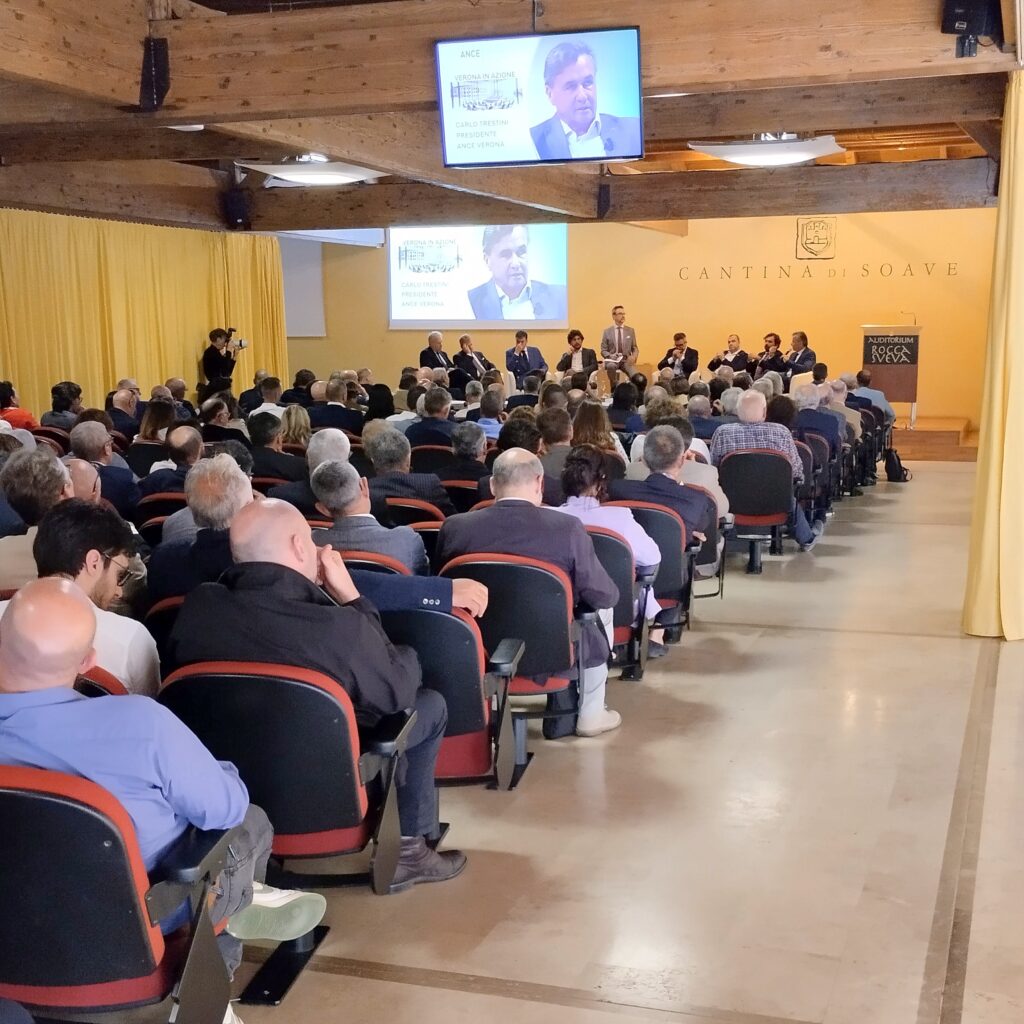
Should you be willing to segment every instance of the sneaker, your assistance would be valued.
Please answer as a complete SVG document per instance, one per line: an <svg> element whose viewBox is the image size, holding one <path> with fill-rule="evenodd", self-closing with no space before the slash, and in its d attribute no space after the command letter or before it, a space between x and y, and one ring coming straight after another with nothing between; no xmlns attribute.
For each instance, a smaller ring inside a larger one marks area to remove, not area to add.
<svg viewBox="0 0 1024 1024"><path fill-rule="evenodd" d="M388 891L393 894L404 891L418 884L447 881L458 876L465 868L467 861L465 854L458 850L437 851L428 846L423 836L409 837L402 836L401 841L401 852L394 879Z"/></svg>
<svg viewBox="0 0 1024 1024"><path fill-rule="evenodd" d="M653 641L649 641L648 646L648 659L655 659L663 657L668 653L668 649L667 645Z"/></svg>
<svg viewBox="0 0 1024 1024"><path fill-rule="evenodd" d="M233 1004L229 1002L226 1008L223 1020L223 1024L242 1024L242 1022L235 1011Z"/></svg>
<svg viewBox="0 0 1024 1024"><path fill-rule="evenodd" d="M811 525L812 532L819 537L824 533L825 523L821 520L815 520Z"/></svg>
<svg viewBox="0 0 1024 1024"><path fill-rule="evenodd" d="M279 889L255 882L252 903L228 919L227 932L238 940L264 939L278 941L291 941L311 931L323 918L326 908L326 898L319 893Z"/></svg>
<svg viewBox="0 0 1024 1024"><path fill-rule="evenodd" d="M807 552L813 549L821 537L820 531L814 535L810 541L805 544L801 544L799 547L799 552Z"/></svg>
<svg viewBox="0 0 1024 1024"><path fill-rule="evenodd" d="M621 716L618 712L606 708L585 722L581 719L577 722L576 735L583 737L594 737L618 728L621 724Z"/></svg>

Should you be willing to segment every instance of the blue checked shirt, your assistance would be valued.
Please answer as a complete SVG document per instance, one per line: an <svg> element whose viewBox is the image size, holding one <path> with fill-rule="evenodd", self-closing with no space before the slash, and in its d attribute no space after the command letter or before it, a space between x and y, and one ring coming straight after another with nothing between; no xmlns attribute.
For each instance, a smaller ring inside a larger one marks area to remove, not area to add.
<svg viewBox="0 0 1024 1024"><path fill-rule="evenodd" d="M749 449L766 449L779 452L787 456L792 466L794 481L803 482L803 464L794 442L792 434L782 424L759 422L757 423L731 423L720 426L714 433L710 449L712 464L717 466L729 453Z"/></svg>

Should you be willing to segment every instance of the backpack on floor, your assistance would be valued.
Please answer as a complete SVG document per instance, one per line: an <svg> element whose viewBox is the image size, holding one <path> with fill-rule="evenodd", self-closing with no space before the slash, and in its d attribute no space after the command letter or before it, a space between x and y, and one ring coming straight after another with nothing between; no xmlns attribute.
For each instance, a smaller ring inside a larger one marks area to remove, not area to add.
<svg viewBox="0 0 1024 1024"><path fill-rule="evenodd" d="M886 477L887 481L900 483L907 482L912 479L912 475L909 470L904 468L897 451L891 447L884 450L884 460Z"/></svg>

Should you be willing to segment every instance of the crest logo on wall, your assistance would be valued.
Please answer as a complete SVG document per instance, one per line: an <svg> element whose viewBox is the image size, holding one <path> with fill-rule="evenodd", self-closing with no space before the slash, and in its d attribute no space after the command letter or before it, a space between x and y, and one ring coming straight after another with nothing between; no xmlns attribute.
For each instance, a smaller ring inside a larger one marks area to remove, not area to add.
<svg viewBox="0 0 1024 1024"><path fill-rule="evenodd" d="M797 217L796 258L802 260L830 260L836 257L837 217L820 216L818 217Z"/></svg>

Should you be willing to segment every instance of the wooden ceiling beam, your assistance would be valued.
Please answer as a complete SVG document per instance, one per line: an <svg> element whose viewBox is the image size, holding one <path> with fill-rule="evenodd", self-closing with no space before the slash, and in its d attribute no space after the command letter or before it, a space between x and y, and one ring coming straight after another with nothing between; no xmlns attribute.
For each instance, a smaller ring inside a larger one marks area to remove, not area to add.
<svg viewBox="0 0 1024 1024"><path fill-rule="evenodd" d="M597 177L572 167L460 170L443 167L436 114L388 113L321 119L232 124L220 126L222 132L231 133L248 142L290 145L301 151L319 152L341 161L446 188L504 200L575 217L590 218L597 215Z"/></svg>
<svg viewBox="0 0 1024 1024"><path fill-rule="evenodd" d="M994 165L986 158L963 160L865 164L842 167L810 166L764 170L705 171L616 177L609 189L606 219L620 222L651 219L695 219L951 209L991 206L996 204Z"/></svg>
<svg viewBox="0 0 1024 1024"><path fill-rule="evenodd" d="M83 3L79 0L0 0L0 78L38 84L117 105L138 104L144 40L149 30L147 0L106 0Z"/></svg>
<svg viewBox="0 0 1024 1024"><path fill-rule="evenodd" d="M51 167L37 165L0 168L0 206L48 212L180 226L223 229L225 225L220 208L220 192L227 183L226 175L202 168L173 164L83 164Z"/></svg>
<svg viewBox="0 0 1024 1024"><path fill-rule="evenodd" d="M978 144L992 160L998 161L1001 159L1002 123L1001 119L990 119L992 120L969 121L961 121L957 125Z"/></svg>
<svg viewBox="0 0 1024 1024"><path fill-rule="evenodd" d="M302 147L284 146L267 140L253 139L211 131L181 132L162 127L142 127L133 131L97 131L93 128L69 127L59 133L0 128L0 166L12 166L21 164L148 161L153 160L186 161L245 160L252 162L271 162L306 150Z"/></svg>
<svg viewBox="0 0 1024 1024"><path fill-rule="evenodd" d="M817 166L764 170L688 172L604 177L601 183L607 187L607 212L602 220L622 222L967 208L994 206L994 165L986 158L891 164L867 164L844 167ZM338 188L264 190L253 194L253 229L266 231L384 227L403 225L480 224L549 222L562 219L551 213L419 183L390 183Z"/></svg>
<svg viewBox="0 0 1024 1024"><path fill-rule="evenodd" d="M1003 73L963 75L940 79L928 78L731 92L693 94L683 97L646 99L644 106L645 137L648 144L666 141L707 139L775 131L816 132L833 129L872 129L994 119L1002 116L1007 78Z"/></svg>

